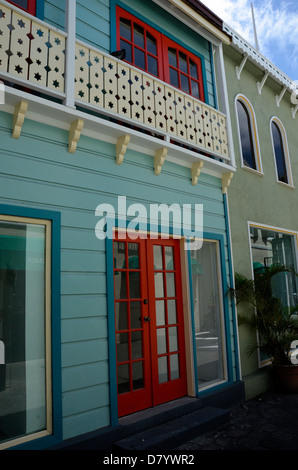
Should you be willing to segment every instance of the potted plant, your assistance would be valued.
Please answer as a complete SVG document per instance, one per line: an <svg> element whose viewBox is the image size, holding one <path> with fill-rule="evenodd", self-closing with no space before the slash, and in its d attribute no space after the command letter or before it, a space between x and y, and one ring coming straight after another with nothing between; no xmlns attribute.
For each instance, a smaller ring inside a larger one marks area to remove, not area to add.
<svg viewBox="0 0 298 470"><path fill-rule="evenodd" d="M289 267L282 265L274 265L255 273L254 281L238 273L235 274L235 287L229 289L230 296L234 297L237 305L245 302L254 307L254 311L249 314L238 314L239 324L245 323L255 327L258 333L257 341L253 348L260 348L272 361L275 380L278 387L288 391L294 391L298 392L298 366L291 353L293 343L298 340L298 305L292 307L287 305L283 305L282 301L274 295L272 287L272 279L280 273L291 273L296 276L297 274Z"/></svg>

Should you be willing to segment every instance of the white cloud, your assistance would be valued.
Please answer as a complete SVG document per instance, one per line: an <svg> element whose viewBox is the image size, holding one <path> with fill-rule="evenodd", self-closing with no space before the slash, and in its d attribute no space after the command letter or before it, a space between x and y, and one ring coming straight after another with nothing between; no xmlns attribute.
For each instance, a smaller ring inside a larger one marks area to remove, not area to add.
<svg viewBox="0 0 298 470"><path fill-rule="evenodd" d="M295 71L298 66L298 4L297 0L285 0L277 2L273 0L254 0L254 12L256 24L259 47L261 53L282 69L282 64L287 62L291 71ZM206 6L254 46L255 46L251 7L251 0L201 0Z"/></svg>

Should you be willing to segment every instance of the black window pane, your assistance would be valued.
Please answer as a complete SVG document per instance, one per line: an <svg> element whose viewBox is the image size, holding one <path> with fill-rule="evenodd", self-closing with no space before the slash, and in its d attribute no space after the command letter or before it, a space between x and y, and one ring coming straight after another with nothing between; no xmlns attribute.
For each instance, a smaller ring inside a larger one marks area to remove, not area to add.
<svg viewBox="0 0 298 470"><path fill-rule="evenodd" d="M274 148L276 163L277 170L278 176L278 180L282 182L288 183L288 180L286 168L284 152L283 148L283 144L281 135L277 125L273 122L272 123L272 132Z"/></svg>
<svg viewBox="0 0 298 470"><path fill-rule="evenodd" d="M190 74L193 78L198 79L197 65L190 59L189 61L190 73Z"/></svg>
<svg viewBox="0 0 298 470"><path fill-rule="evenodd" d="M170 69L170 81L171 85L172 85L179 88L179 83L178 72L175 70L171 68Z"/></svg>
<svg viewBox="0 0 298 470"><path fill-rule="evenodd" d="M156 76L158 76L158 70L157 59L154 58L149 55L147 56L148 68L148 72Z"/></svg>
<svg viewBox="0 0 298 470"><path fill-rule="evenodd" d="M122 18L120 20L120 36L131 41L131 23L129 20Z"/></svg>
<svg viewBox="0 0 298 470"><path fill-rule="evenodd" d="M28 0L13 0L13 3L22 8L26 10L28 9Z"/></svg>
<svg viewBox="0 0 298 470"><path fill-rule="evenodd" d="M147 32L146 36L147 38L147 51L156 56L157 55L157 51L156 40L152 35Z"/></svg>
<svg viewBox="0 0 298 470"><path fill-rule="evenodd" d="M131 45L126 42L122 40L120 42L120 49L125 49L126 53L125 58L125 60L131 63L132 63L132 49Z"/></svg>
<svg viewBox="0 0 298 470"><path fill-rule="evenodd" d="M136 24L134 26L134 44L144 49L145 45L144 44L144 29L140 26Z"/></svg>
<svg viewBox="0 0 298 470"><path fill-rule="evenodd" d="M169 60L169 64L175 67L177 67L177 63L176 50L172 48L169 48L168 51Z"/></svg>
<svg viewBox="0 0 298 470"><path fill-rule="evenodd" d="M186 73L188 73L187 60L187 58L185 54L181 52L179 52L179 66L180 70Z"/></svg>
<svg viewBox="0 0 298 470"><path fill-rule="evenodd" d="M144 70L145 70L145 53L139 49L135 47L134 50L134 64Z"/></svg>
<svg viewBox="0 0 298 470"><path fill-rule="evenodd" d="M191 95L194 97L198 98L200 97L199 94L199 89L198 82L197 82L193 80L191 80Z"/></svg>
<svg viewBox="0 0 298 470"><path fill-rule="evenodd" d="M180 76L181 84L181 88L184 92L189 93L190 93L189 80L188 76L186 76L182 74Z"/></svg>
<svg viewBox="0 0 298 470"><path fill-rule="evenodd" d="M243 161L244 165L252 169L256 169L256 163L254 150L253 145L253 141L251 132L251 128L249 116L247 111L243 104L238 100L237 103L237 107L239 126L240 135L242 151Z"/></svg>

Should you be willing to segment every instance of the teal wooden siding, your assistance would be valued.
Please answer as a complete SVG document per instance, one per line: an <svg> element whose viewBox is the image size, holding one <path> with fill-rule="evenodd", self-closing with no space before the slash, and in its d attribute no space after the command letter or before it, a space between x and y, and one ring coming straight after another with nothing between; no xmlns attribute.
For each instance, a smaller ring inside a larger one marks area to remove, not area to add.
<svg viewBox="0 0 298 470"><path fill-rule="evenodd" d="M226 225L220 178L202 174L197 185L192 187L189 169L166 161L159 176L154 175L152 157L128 150L120 167L115 162L115 145L81 136L75 154L68 153L68 132L25 119L20 140L11 138L12 115L0 112L0 203L61 212L61 323L62 357L63 427L64 439L110 425L109 403L108 333L107 312L106 242L95 237L95 226L98 219L95 214L96 205L103 203L113 204L117 209L117 195L127 195L127 204L142 203L149 209L149 203L204 204L204 231L220 234L226 239ZM229 272L227 246L225 241L226 271Z"/></svg>

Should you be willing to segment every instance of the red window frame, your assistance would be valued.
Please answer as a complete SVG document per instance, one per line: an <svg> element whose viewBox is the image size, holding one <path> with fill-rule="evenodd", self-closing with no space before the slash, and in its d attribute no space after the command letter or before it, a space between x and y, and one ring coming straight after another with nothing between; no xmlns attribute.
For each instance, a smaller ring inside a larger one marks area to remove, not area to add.
<svg viewBox="0 0 298 470"><path fill-rule="evenodd" d="M36 15L36 0L27 0L27 8L25 8L21 6L16 2L15 1L7 0L10 3L25 11L34 16Z"/></svg>
<svg viewBox="0 0 298 470"><path fill-rule="evenodd" d="M205 102L201 59L161 33L118 6L117 5L116 10L117 34L117 49L123 49L126 43L131 49L131 53L124 60L141 69L153 75L192 96ZM130 37L121 35L120 24L121 18L130 23ZM142 48L136 41L133 33L136 28L144 30L144 44ZM156 39L156 56L151 52L147 46L147 33ZM157 73L152 73L148 64L150 57L157 60ZM171 62L169 58L169 49L176 50L177 61L176 68ZM143 66L135 59L135 50L141 51L144 55ZM180 58L184 55L188 70L184 70ZM176 85L173 81L173 74L177 75ZM194 69L198 71L194 77Z"/></svg>

